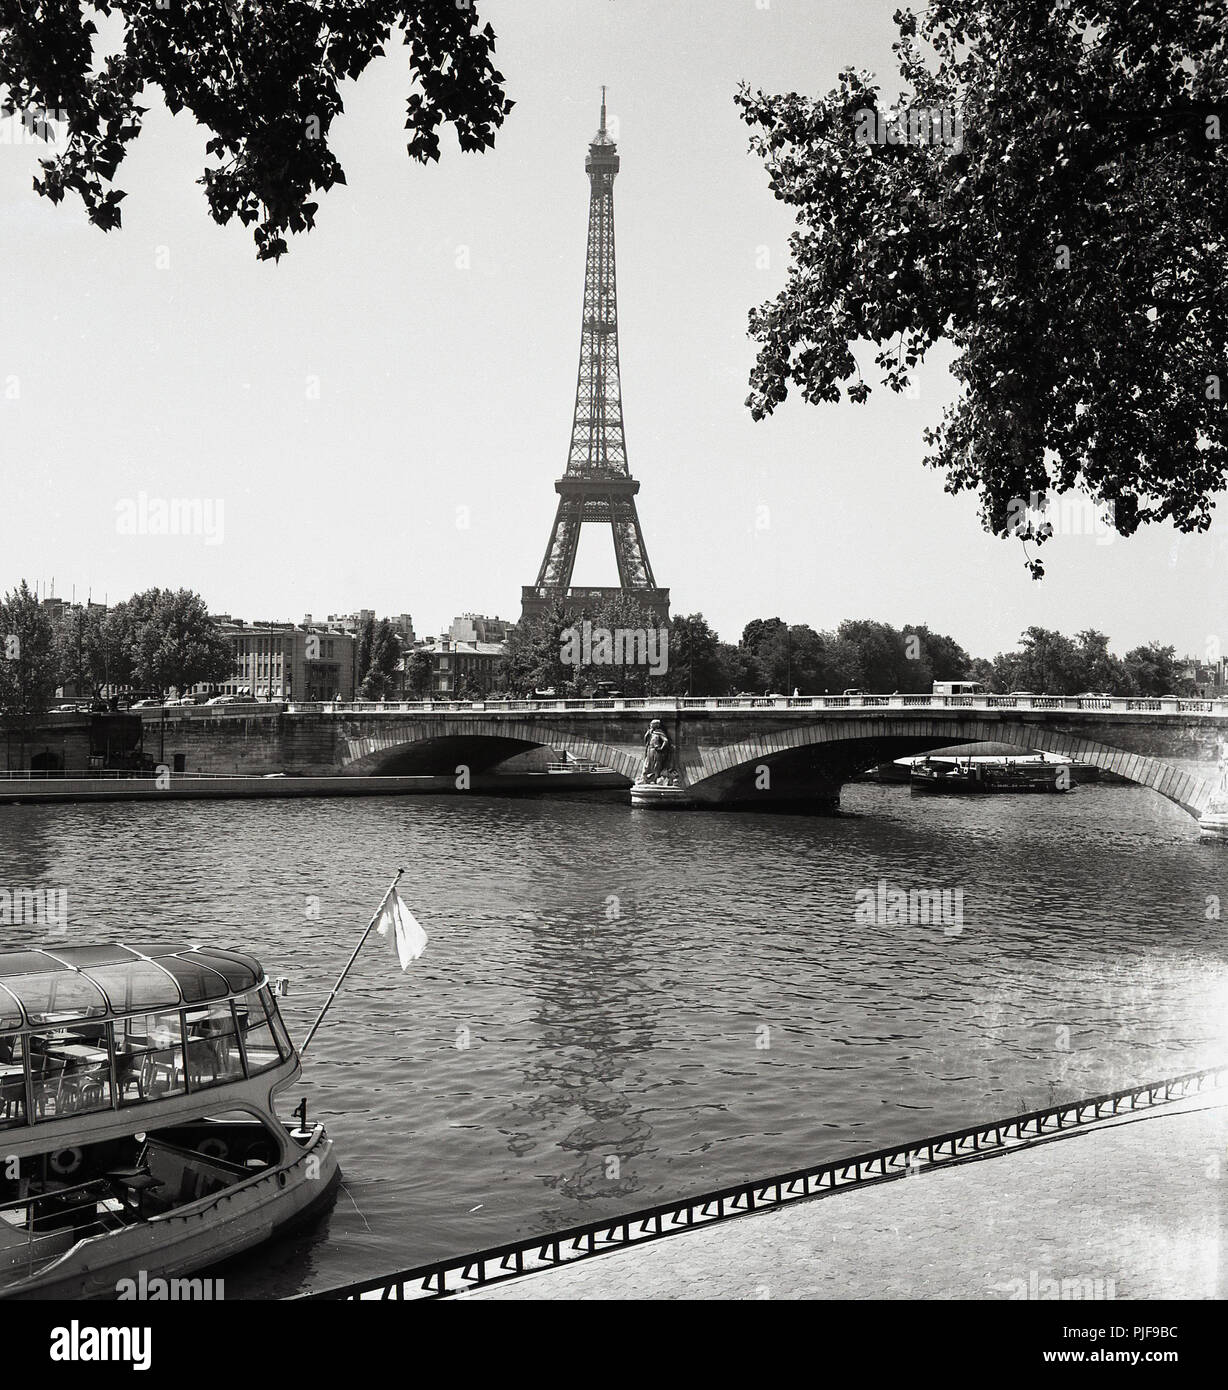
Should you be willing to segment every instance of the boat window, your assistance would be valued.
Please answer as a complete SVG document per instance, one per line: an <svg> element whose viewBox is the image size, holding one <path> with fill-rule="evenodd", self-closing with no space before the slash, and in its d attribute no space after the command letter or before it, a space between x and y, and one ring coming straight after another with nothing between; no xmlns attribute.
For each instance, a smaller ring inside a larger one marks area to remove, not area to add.
<svg viewBox="0 0 1228 1390"><path fill-rule="evenodd" d="M270 990L266 987L259 992L265 1004L266 1011L279 1047L284 1057L288 1058L294 1054L294 1049L284 1025L275 1001Z"/></svg>
<svg viewBox="0 0 1228 1390"><path fill-rule="evenodd" d="M262 1003L256 994L252 994L234 1001L235 1011L244 1048L249 1076L279 1065L283 1057Z"/></svg>
<svg viewBox="0 0 1228 1390"><path fill-rule="evenodd" d="M119 1103L123 1105L179 1094L185 1090L185 1071L181 1021L178 1011L166 1011L120 1019L115 1022L115 1072Z"/></svg>
<svg viewBox="0 0 1228 1390"><path fill-rule="evenodd" d="M194 1090L243 1078L243 1067L234 1014L230 1002L184 1010L185 1040L190 1088Z"/></svg>
<svg viewBox="0 0 1228 1390"><path fill-rule="evenodd" d="M189 1004L224 998L231 992L228 983L222 975L200 963L194 954L185 957L167 956L159 958L158 964L171 973L179 984L184 1002Z"/></svg>
<svg viewBox="0 0 1228 1390"><path fill-rule="evenodd" d="M117 1013L130 1013L136 1010L148 1011L158 1007L177 1007L180 1002L179 988L174 978L158 965L148 961L136 961L126 965L105 965L90 969L90 978L102 988L109 1000L113 1011Z"/></svg>
<svg viewBox="0 0 1228 1390"><path fill-rule="evenodd" d="M56 1024L73 1020L100 1017L107 1013L107 1004L102 992L85 976L72 969L10 978L8 988L20 999L31 1024Z"/></svg>
<svg viewBox="0 0 1228 1390"><path fill-rule="evenodd" d="M0 1030L18 1029L24 1025L24 1019L16 999L7 989L0 985Z"/></svg>
<svg viewBox="0 0 1228 1390"><path fill-rule="evenodd" d="M100 1023L59 1027L29 1034L28 1046L35 1120L46 1120L111 1108L110 1041L110 1024Z"/></svg>
<svg viewBox="0 0 1228 1390"><path fill-rule="evenodd" d="M24 1041L19 1033L0 1034L0 1129L26 1124L26 1101L25 1086Z"/></svg>

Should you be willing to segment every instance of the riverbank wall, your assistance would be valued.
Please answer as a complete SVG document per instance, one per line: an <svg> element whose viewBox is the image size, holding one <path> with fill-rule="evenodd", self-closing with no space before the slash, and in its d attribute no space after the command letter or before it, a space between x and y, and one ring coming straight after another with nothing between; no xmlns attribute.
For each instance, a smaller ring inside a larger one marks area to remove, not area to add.
<svg viewBox="0 0 1228 1390"><path fill-rule="evenodd" d="M0 806L84 802L209 800L214 799L282 799L342 796L398 796L420 794L520 793L524 794L586 791L625 792L628 783L615 774L574 772L556 774L544 773L476 774L467 779L450 776L304 776L275 774L260 776L198 776L172 773L148 776L0 778Z"/></svg>

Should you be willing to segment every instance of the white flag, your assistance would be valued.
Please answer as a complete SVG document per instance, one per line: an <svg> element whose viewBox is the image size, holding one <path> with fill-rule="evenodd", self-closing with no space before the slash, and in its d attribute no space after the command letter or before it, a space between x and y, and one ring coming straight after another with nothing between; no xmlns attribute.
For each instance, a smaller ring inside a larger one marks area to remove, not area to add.
<svg viewBox="0 0 1228 1390"><path fill-rule="evenodd" d="M387 933L389 925L393 927L397 950L402 970L406 969L411 961L421 956L428 942L427 934L401 899L394 887L382 909L377 924L377 932L382 935Z"/></svg>

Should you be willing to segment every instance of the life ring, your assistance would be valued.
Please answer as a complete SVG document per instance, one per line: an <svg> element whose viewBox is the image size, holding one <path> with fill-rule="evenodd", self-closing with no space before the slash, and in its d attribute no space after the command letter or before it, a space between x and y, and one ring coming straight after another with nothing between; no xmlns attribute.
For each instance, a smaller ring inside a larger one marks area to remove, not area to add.
<svg viewBox="0 0 1228 1390"><path fill-rule="evenodd" d="M200 1142L196 1147L196 1151L202 1156L226 1160L229 1156L229 1148L225 1141L219 1137L208 1137Z"/></svg>
<svg viewBox="0 0 1228 1390"><path fill-rule="evenodd" d="M244 1167L258 1165L263 1168L271 1165L275 1160L276 1155L275 1148L268 1140L262 1139L249 1144L243 1151L241 1162Z"/></svg>
<svg viewBox="0 0 1228 1390"><path fill-rule="evenodd" d="M50 1168L57 1176L64 1177L72 1176L80 1169L84 1161L84 1153L82 1149L77 1147L69 1147L51 1153L48 1160Z"/></svg>

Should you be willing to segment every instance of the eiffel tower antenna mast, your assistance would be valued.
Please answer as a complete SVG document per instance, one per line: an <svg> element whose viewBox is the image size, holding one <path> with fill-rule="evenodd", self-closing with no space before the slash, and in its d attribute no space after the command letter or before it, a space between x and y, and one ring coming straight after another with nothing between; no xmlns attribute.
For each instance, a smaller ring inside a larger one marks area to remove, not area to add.
<svg viewBox="0 0 1228 1390"><path fill-rule="evenodd" d="M613 186L621 161L607 128L606 87L602 87L600 127L590 144L584 167L591 183L581 340L574 415L566 471L554 486L559 498L551 537L535 584L522 589L522 622L544 613L553 601L561 599L574 611L617 595L634 598L663 624L668 621L669 590L658 587L649 561L635 502L640 483L630 475L626 454L619 369ZM581 525L608 524L612 532L619 579L618 588L571 588Z"/></svg>

